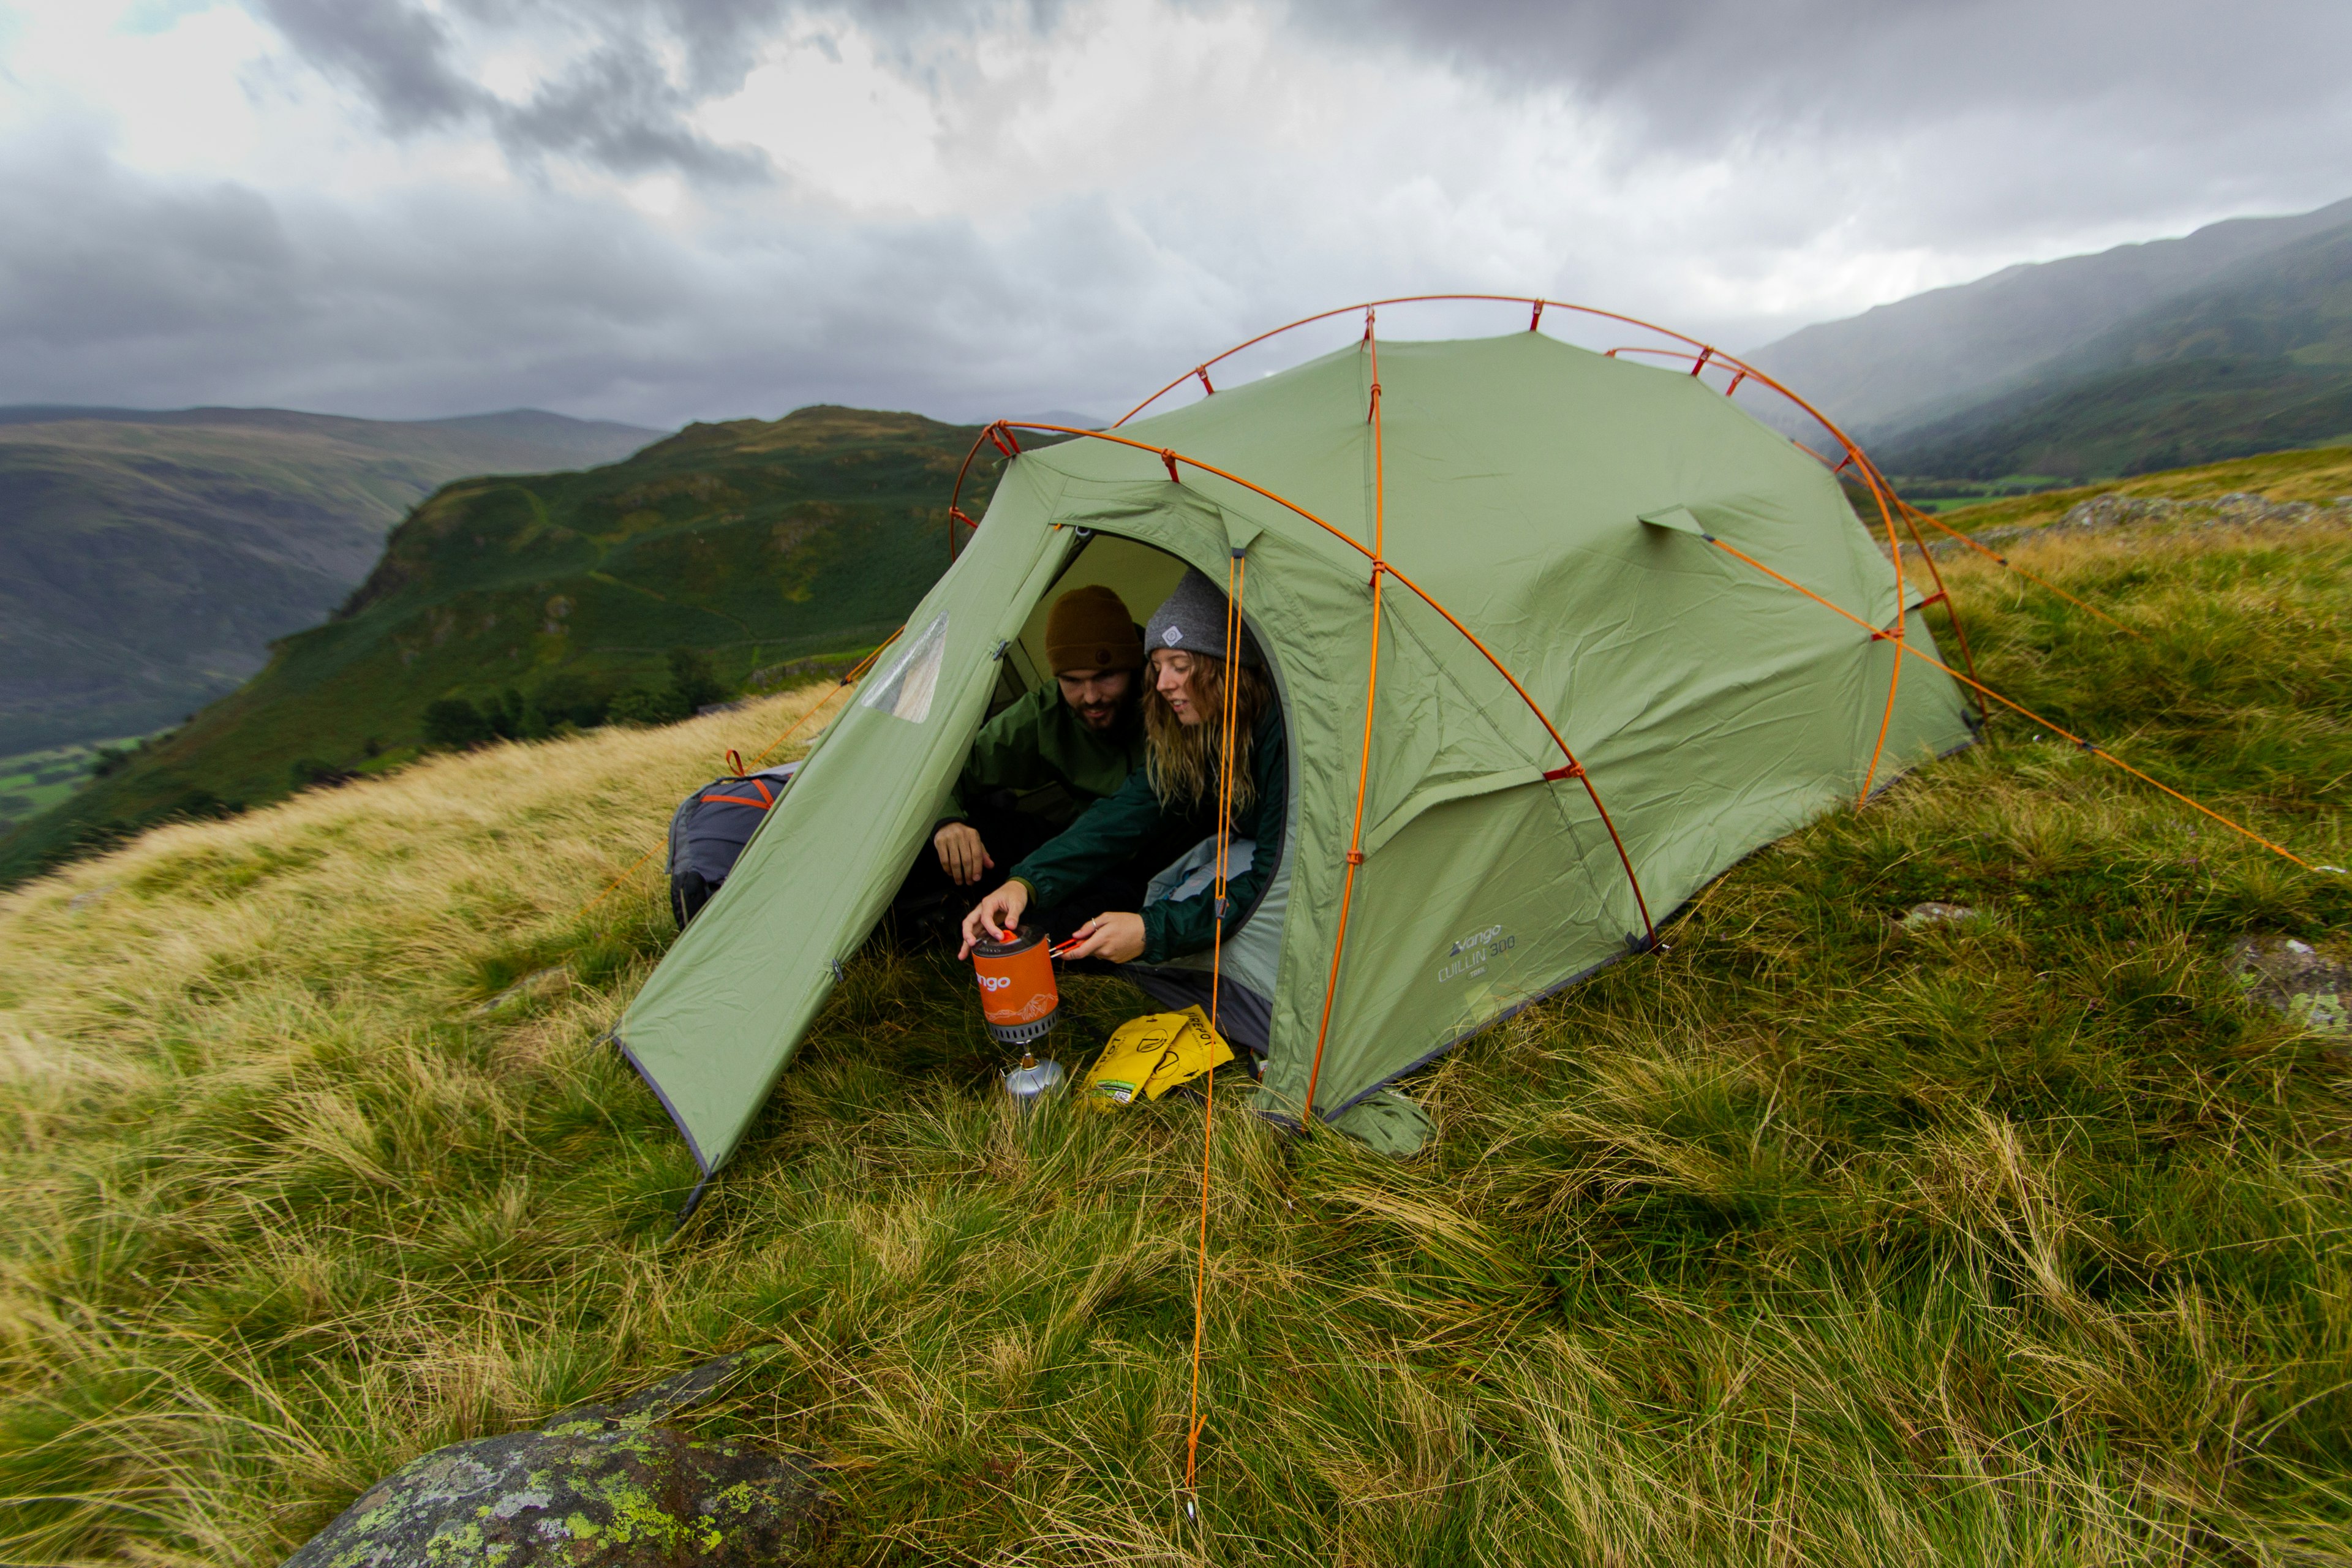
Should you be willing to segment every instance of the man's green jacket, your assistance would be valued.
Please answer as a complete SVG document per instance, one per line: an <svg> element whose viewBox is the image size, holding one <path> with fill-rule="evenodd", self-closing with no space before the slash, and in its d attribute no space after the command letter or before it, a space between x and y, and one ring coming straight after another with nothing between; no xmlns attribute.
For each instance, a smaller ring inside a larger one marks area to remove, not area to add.
<svg viewBox="0 0 2352 1568"><path fill-rule="evenodd" d="M1091 877L1116 869L1152 841L1177 838L1192 844L1215 834L1215 794L1213 784L1202 801L1190 806L1163 804L1145 768L1137 766L1116 795L1091 806L1074 825L1013 868L1011 876L1031 887L1033 907L1054 906ZM1254 731L1251 767L1256 791L1249 805L1233 815L1232 835L1255 841L1252 864L1227 882L1228 937L1255 907L1280 861L1286 819L1286 733L1277 704L1270 704ZM1216 917L1213 888L1185 900L1164 900L1142 909L1146 942L1140 962L1159 963L1209 948L1214 940Z"/></svg>
<svg viewBox="0 0 2352 1568"><path fill-rule="evenodd" d="M1146 750L1139 705L1130 702L1117 726L1102 732L1089 728L1061 698L1058 685L1049 680L1023 696L982 726L940 821L966 819L971 803L992 790L1031 791L1059 784L1071 798L1057 818L1065 826L1090 805L1113 795L1142 764Z"/></svg>

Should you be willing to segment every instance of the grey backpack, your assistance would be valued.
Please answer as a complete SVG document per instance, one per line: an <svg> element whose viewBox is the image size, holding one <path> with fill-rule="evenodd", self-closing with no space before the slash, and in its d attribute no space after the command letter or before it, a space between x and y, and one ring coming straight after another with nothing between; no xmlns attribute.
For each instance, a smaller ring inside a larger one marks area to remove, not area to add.
<svg viewBox="0 0 2352 1568"><path fill-rule="evenodd" d="M795 760L772 768L719 777L694 792L676 809L669 826L667 858L672 911L681 931L720 888L747 843L802 764Z"/></svg>

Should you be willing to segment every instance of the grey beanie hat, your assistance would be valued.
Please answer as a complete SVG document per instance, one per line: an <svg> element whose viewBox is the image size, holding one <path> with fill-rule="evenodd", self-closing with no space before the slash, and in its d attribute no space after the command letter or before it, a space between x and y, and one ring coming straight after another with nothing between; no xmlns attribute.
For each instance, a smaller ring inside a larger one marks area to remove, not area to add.
<svg viewBox="0 0 2352 1568"><path fill-rule="evenodd" d="M1175 589L1151 615L1146 627L1144 641L1146 652L1165 648L1214 658L1225 658L1228 596L1198 569L1189 569ZM1263 666L1263 657L1245 627L1240 632L1240 661L1248 666Z"/></svg>

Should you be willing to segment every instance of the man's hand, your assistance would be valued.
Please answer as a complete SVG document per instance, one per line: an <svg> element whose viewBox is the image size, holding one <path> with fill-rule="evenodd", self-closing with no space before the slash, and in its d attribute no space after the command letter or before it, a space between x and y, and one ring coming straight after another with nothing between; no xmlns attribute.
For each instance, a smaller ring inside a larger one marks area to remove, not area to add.
<svg viewBox="0 0 2352 1568"><path fill-rule="evenodd" d="M963 943L958 958L968 958L975 942L1000 941L1003 933L1016 931L1031 893L1026 884L1016 880L1009 881L985 897L978 906L966 916L962 923Z"/></svg>
<svg viewBox="0 0 2352 1568"><path fill-rule="evenodd" d="M994 866L993 858L987 853L981 835L967 823L959 821L944 824L934 836L934 844L943 870L957 885L970 885L980 880L984 872Z"/></svg>
<svg viewBox="0 0 2352 1568"><path fill-rule="evenodd" d="M1064 959L1099 958L1117 963L1127 963L1139 957L1145 947L1146 931L1141 915L1131 912L1112 912L1100 915L1080 926L1070 940L1076 945L1063 952Z"/></svg>

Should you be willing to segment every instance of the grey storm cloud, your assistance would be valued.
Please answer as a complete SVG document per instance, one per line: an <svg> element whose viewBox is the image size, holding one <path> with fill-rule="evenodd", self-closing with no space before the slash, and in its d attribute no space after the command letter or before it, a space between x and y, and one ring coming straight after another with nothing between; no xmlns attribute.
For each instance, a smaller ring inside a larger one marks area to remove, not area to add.
<svg viewBox="0 0 2352 1568"><path fill-rule="evenodd" d="M484 112L493 101L488 93L458 74L450 62L450 41L445 26L432 14L404 0L259 0L257 8L313 67L362 92L390 132L399 134L457 121Z"/></svg>
<svg viewBox="0 0 2352 1568"><path fill-rule="evenodd" d="M2160 96L2144 103L2151 117L2216 109L2261 114L2269 98L2314 87L2338 92L2342 77L2329 43L2352 37L2344 8L2296 0L2245 0L2223 9L2206 0L2140 0L2106 4L2063 4L2049 0L1671 0L1629 5L1617 0L1293 0L1294 15L1335 37L1396 40L1421 54L1457 60L1518 85L1570 84L1591 98L1636 102L1660 132L1688 125L1712 134L1807 121L1906 121L1993 104L2036 105L2121 93Z"/></svg>
<svg viewBox="0 0 2352 1568"><path fill-rule="evenodd" d="M2281 167L2301 160L2308 173L2287 204L2315 206L2352 190L2352 85L2340 65L2352 52L2352 6L2313 0L1291 0L1294 17L1322 39L1449 62L1509 90L1563 90L1626 116L1636 152L1774 148L1789 160L1937 136L1908 188L1870 214L1890 237L1947 241L1960 226L2025 230L2070 218L2079 226L2145 214L2153 221L2234 201L2275 204Z"/></svg>
<svg viewBox="0 0 2352 1568"><path fill-rule="evenodd" d="M926 0L237 0L283 44L278 52L395 145L486 142L522 178L336 188L135 172L117 161L95 116L55 116L0 143L0 202L43 221L0 226L0 402L274 403L398 417L529 404L657 424L840 400L962 416L1045 407L1101 408L1264 325L1351 297L1508 282L1694 322L1736 349L1801 323L1753 290L1865 247L1983 258L1983 270L2081 234L2153 237L2238 211L2292 211L2352 194L2352 6L2247 0L2222 17L2190 0L1945 0L1933 5L1871 0L1295 0L1272 12L1244 0L1012 0L994 7ZM1238 18L1273 31L1254 120L1180 120L1068 152L1098 174L1036 191L1009 181L962 205L825 196L800 188L829 146L732 145L701 125L701 110L739 92L786 37L837 58L852 37L935 111L950 174L990 181L991 135L1047 82L1043 60L1156 8L1214 25ZM572 172L677 174L704 196L698 218L671 222ZM1511 128L1561 142L1516 163L1534 190L1489 188ZM523 89L484 73L485 38L552 65ZM1037 56L992 83L973 68L982 47Z"/></svg>
<svg viewBox="0 0 2352 1568"><path fill-rule="evenodd" d="M491 26L527 28L556 20L590 24L610 40L523 102L509 102L463 74L455 62L449 28L438 16L411 0L254 0L255 8L311 67L362 93L390 133L403 135L478 121L489 127L511 155L567 155L627 176L669 168L695 176L727 182L766 179L772 171L758 149L717 146L688 127L687 117L699 101L740 86L763 37L785 8L782 5L725 0L651 7L589 5L562 7L473 0L464 13ZM684 82L673 82L653 48L656 40L678 42L687 62Z"/></svg>
<svg viewBox="0 0 2352 1568"><path fill-rule="evenodd" d="M331 200L273 198L226 182L194 188L126 174L86 146L31 146L0 158L0 190L54 221L0 227L0 401L160 406L267 404L394 418L530 405L672 425L686 417L771 414L815 401L971 413L977 387L995 412L1041 407L1091 374L1087 355L1149 363L1153 346L1124 306L1152 291L1155 258L1088 200L1034 213L1006 243L991 247L959 218L866 225L805 221L750 256L714 259L641 222L625 206L532 191L518 198L429 190L357 218Z"/></svg>

